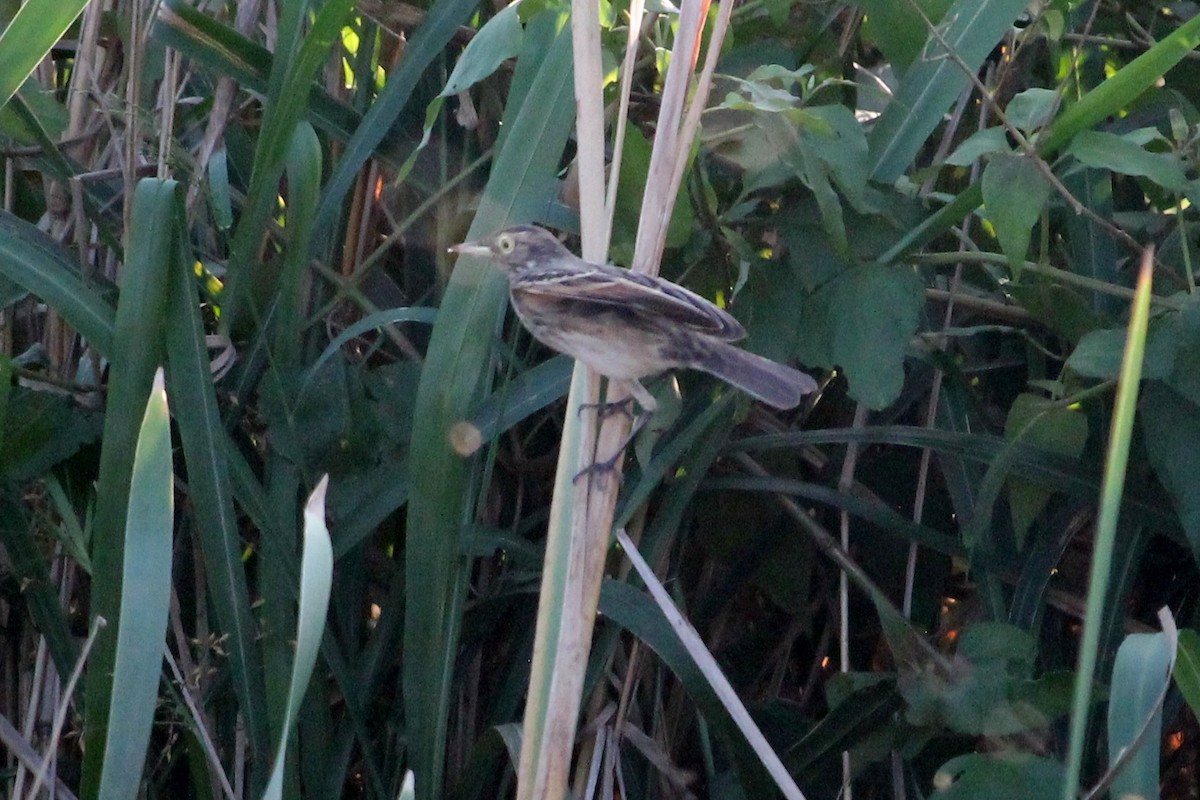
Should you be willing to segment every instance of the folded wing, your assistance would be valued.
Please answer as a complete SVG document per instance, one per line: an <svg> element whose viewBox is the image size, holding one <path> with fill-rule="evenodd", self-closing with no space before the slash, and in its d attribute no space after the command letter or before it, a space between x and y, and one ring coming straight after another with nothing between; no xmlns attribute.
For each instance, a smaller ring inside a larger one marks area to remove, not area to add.
<svg viewBox="0 0 1200 800"><path fill-rule="evenodd" d="M588 303L619 308L623 314L639 314L666 319L724 341L734 341L744 338L746 333L741 324L729 314L704 298L667 280L638 273L616 267L589 265L585 267L574 267L557 272L542 272L535 283L525 283L513 289L523 294L578 301L585 298Z"/></svg>

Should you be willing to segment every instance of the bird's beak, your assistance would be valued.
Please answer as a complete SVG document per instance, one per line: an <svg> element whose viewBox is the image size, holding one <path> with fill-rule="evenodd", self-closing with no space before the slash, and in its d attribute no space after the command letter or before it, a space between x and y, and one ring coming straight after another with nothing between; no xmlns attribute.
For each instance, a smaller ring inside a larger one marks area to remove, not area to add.
<svg viewBox="0 0 1200 800"><path fill-rule="evenodd" d="M483 257L487 257L491 255L491 251L489 247L479 242L465 242L450 247L447 251L461 255L465 255Z"/></svg>

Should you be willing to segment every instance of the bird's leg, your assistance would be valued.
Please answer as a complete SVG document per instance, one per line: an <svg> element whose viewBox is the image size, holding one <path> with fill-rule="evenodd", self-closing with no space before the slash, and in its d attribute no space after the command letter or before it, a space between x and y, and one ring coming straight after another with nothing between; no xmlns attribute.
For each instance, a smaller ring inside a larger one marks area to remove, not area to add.
<svg viewBox="0 0 1200 800"><path fill-rule="evenodd" d="M576 482L585 475L613 471L617 461L649 420L657 405L653 396L636 380L625 381L631 395L620 401L590 404L585 405L597 408L600 421L609 413L617 413L611 409L615 406L632 420L630 432L614 451L613 455L602 461L596 461L576 474L573 480ZM635 416L632 411L635 398L642 411Z"/></svg>

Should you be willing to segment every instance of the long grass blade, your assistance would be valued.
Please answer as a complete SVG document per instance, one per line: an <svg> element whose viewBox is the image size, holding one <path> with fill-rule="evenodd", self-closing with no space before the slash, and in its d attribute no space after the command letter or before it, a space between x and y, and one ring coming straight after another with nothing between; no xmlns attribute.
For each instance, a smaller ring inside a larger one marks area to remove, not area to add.
<svg viewBox="0 0 1200 800"><path fill-rule="evenodd" d="M111 705L116 638L121 634L117 623L123 591L124 535L136 443L153 376L161 361L168 272L174 253L176 182L146 179L137 184L132 203L132 219L121 291L113 330L108 391L93 532L93 577L91 601L91 616L104 616L110 623L91 654L85 694L89 719L81 795L88 796L97 792L106 749L105 736Z"/></svg>
<svg viewBox="0 0 1200 800"><path fill-rule="evenodd" d="M412 487L407 526L405 581L404 679L417 797L425 800L441 796L445 742L451 675L448 668L454 664L466 572L460 549L463 523L471 519L473 505L468 462L449 447L450 429L461 420L468 419L474 401L480 396L492 351L494 335L506 304L501 277L480 260L462 259L453 272L434 327L418 391L415 415L424 423L414 434L410 455ZM501 146L469 236L489 234L509 222L533 219L544 209L554 185L554 174L572 123L570 40L564 28L565 18L559 11L546 11L530 22L514 82L524 81L529 88L505 113L506 144ZM542 34L549 34L549 48L530 49L546 39Z"/></svg>
<svg viewBox="0 0 1200 800"><path fill-rule="evenodd" d="M1137 293L1130 320L1109 440L1082 635L1073 696L1068 750L1062 800L1071 800L1078 791L1101 632L1101 621L1107 600L1114 545L1129 454L1145 349L1153 271L1153 252L1149 249L1143 256L1137 284Z"/></svg>
<svg viewBox="0 0 1200 800"><path fill-rule="evenodd" d="M123 586L112 685L112 713L109 717L98 797L103 798L131 798L137 796L148 748L162 670L163 643L170 599L174 504L169 415L162 369L156 373L135 448L124 538Z"/></svg>

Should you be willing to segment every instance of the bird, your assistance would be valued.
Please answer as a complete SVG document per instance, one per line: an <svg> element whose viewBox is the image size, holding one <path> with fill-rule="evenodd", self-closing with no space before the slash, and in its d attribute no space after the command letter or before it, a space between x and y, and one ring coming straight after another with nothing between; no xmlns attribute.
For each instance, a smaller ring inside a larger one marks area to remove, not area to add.
<svg viewBox="0 0 1200 800"><path fill-rule="evenodd" d="M654 413L656 402L640 380L683 367L709 373L769 405L781 410L792 409L819 386L810 375L732 345L746 336L745 328L730 314L708 300L668 280L609 265L594 264L574 255L550 231L530 224L506 228L482 240L464 242L449 248L452 253L488 258L503 270L508 280L511 304L520 321L538 341L555 351L571 356L606 378L622 382L646 415Z"/></svg>

